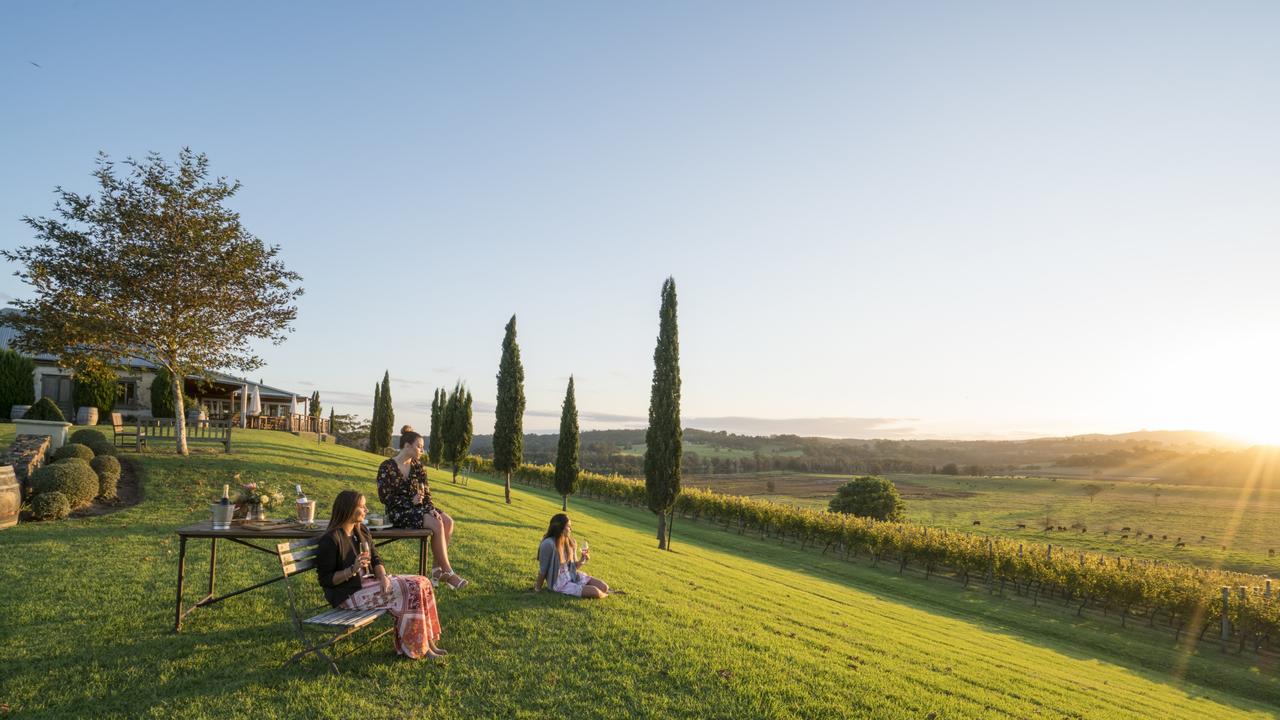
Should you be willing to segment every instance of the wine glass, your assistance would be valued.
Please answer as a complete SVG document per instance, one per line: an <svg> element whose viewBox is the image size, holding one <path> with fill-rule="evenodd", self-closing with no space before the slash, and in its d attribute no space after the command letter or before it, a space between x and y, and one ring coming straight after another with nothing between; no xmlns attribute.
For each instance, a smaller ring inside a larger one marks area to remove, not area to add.
<svg viewBox="0 0 1280 720"><path fill-rule="evenodd" d="M370 552L369 547L365 540L362 537L359 542L359 552L362 556ZM359 573L361 578L369 577L371 574L368 569L369 565L362 565Z"/></svg>
<svg viewBox="0 0 1280 720"><path fill-rule="evenodd" d="M589 553L590 549L589 542L584 539L580 546L580 552L583 560L587 560Z"/></svg>

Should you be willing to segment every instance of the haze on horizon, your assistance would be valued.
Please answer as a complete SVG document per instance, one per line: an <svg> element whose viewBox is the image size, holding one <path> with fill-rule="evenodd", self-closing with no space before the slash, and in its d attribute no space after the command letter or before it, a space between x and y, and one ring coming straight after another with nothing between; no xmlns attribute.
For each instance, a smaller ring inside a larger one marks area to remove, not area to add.
<svg viewBox="0 0 1280 720"><path fill-rule="evenodd" d="M554 433L567 377L574 374L584 429L644 425L662 279L674 275L679 291L685 425L715 430L851 437L1017 437L1193 428L1280 443L1277 318L1280 204L1279 6L1267 3L1080 3L1055 8L1011 3L952 5L661 3L609 8L588 4L352 7L348 4L179 6L142 2L108 5L43 3L11 8L0 32L0 82L8 102L1 124L0 247L31 242L20 216L49 214L55 185L89 192L94 155L173 157L183 145L209 154L215 170L245 183L233 206L305 279L296 331L283 346L263 348L266 383L305 392L318 389L326 407L369 416L372 385L389 369L398 420L426 428L431 389L466 380L477 397L476 433L488 433L503 324L517 313L529 401L526 431ZM1 274L0 302L28 293L16 277Z"/></svg>

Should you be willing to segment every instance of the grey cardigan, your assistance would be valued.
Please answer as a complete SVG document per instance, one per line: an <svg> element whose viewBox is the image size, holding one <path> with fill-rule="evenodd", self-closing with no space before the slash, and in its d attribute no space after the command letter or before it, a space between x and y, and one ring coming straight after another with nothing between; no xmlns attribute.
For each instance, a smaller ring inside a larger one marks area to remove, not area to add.
<svg viewBox="0 0 1280 720"><path fill-rule="evenodd" d="M545 577L548 588L554 589L559 572L560 565L555 542L552 538L544 538L539 547L538 554L541 574ZM576 562L567 559L565 565L573 578L577 576Z"/></svg>

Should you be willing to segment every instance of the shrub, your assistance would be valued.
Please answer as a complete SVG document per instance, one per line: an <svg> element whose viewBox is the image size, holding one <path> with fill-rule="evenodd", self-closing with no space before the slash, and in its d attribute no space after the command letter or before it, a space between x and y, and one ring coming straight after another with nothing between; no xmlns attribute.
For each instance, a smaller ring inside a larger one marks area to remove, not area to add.
<svg viewBox="0 0 1280 720"><path fill-rule="evenodd" d="M58 492L64 495L73 509L89 504L99 492L99 480L89 463L77 458L69 458L39 468L30 476L33 485L37 493Z"/></svg>
<svg viewBox="0 0 1280 720"><path fill-rule="evenodd" d="M65 518L70 514L71 506L67 498L63 493L55 491L40 493L34 497L31 504L33 518L37 520L60 520Z"/></svg>
<svg viewBox="0 0 1280 720"><path fill-rule="evenodd" d="M150 386L151 409L153 418L173 418L174 414L172 382L172 375L166 370L161 369L157 372ZM197 400L184 394L184 408L188 410L197 407Z"/></svg>
<svg viewBox="0 0 1280 720"><path fill-rule="evenodd" d="M94 442L89 445L95 456L113 456L117 455L117 450L111 440L102 439Z"/></svg>
<svg viewBox="0 0 1280 720"><path fill-rule="evenodd" d="M882 477L864 476L853 479L838 488L836 496L829 502L829 511L842 513L884 521L899 521L903 519L905 506L892 482Z"/></svg>
<svg viewBox="0 0 1280 720"><path fill-rule="evenodd" d="M68 443L54 452L55 459L60 460L71 458L78 458L87 462L94 459L95 454L91 448L83 444L73 443Z"/></svg>
<svg viewBox="0 0 1280 720"><path fill-rule="evenodd" d="M121 476L121 465L115 457L108 455L101 455L93 459L90 464L97 475L99 480L99 497L108 500L114 500L117 496L118 483Z"/></svg>
<svg viewBox="0 0 1280 720"><path fill-rule="evenodd" d="M35 365L34 360L10 349L1 349L0 354L0 418L9 418L12 405L26 405L34 402L34 379Z"/></svg>
<svg viewBox="0 0 1280 720"><path fill-rule="evenodd" d="M26 413L22 419L49 421L66 422L65 417L54 401L48 397L44 397L34 404Z"/></svg>
<svg viewBox="0 0 1280 720"><path fill-rule="evenodd" d="M86 428L77 430L70 435L69 442L84 445L92 448L94 444L101 442L108 441L108 439L101 431Z"/></svg>
<svg viewBox="0 0 1280 720"><path fill-rule="evenodd" d="M96 407L101 415L110 413L120 393L121 389L115 372L106 367L83 372L78 372L75 376L73 386L73 401L77 407Z"/></svg>

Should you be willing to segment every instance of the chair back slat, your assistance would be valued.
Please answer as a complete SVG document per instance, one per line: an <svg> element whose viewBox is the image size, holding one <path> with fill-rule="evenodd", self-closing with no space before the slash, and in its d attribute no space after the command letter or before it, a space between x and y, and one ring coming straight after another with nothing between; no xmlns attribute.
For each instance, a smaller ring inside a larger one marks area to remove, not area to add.
<svg viewBox="0 0 1280 720"><path fill-rule="evenodd" d="M307 538L299 540L277 543L277 551L282 567L282 571L286 578L292 575L309 570L315 567L316 555L318 551L318 538Z"/></svg>
<svg viewBox="0 0 1280 720"><path fill-rule="evenodd" d="M279 553L280 557L282 563L293 562L309 559L313 559L318 552L318 546L310 546L297 551L285 552Z"/></svg>
<svg viewBox="0 0 1280 720"><path fill-rule="evenodd" d="M315 557L303 560L282 564L282 570L285 575L290 576L298 573L307 571L315 567Z"/></svg>

